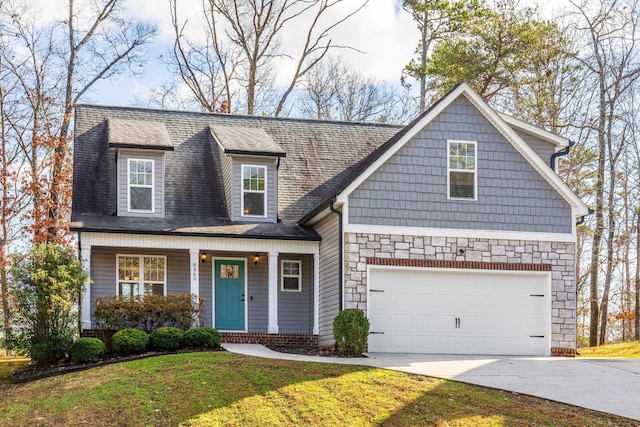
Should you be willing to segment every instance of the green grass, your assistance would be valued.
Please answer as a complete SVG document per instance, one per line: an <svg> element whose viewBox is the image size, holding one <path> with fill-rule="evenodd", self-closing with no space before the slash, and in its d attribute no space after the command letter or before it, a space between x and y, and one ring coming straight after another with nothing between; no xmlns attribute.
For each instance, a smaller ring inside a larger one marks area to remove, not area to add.
<svg viewBox="0 0 640 427"><path fill-rule="evenodd" d="M633 342L628 342L615 344L611 344L595 347L579 348L580 357L615 357L636 358L640 358L640 341Z"/></svg>
<svg viewBox="0 0 640 427"><path fill-rule="evenodd" d="M181 424L191 426L277 426L334 425L366 426L375 425L401 426L418 425L449 426L524 426L539 425L578 426L630 426L638 424L627 420L583 409L520 395L439 379L364 367L273 360L249 357L222 352L169 355L133 361L7 387L0 399L0 425L31 426L85 425L98 426L165 426Z"/></svg>

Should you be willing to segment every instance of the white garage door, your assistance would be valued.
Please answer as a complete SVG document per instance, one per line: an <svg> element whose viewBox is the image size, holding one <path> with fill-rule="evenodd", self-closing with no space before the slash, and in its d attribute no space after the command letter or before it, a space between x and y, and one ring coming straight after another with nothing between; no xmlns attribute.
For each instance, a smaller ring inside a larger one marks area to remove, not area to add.
<svg viewBox="0 0 640 427"><path fill-rule="evenodd" d="M509 271L443 270L383 267L369 270L369 289L368 314L370 322L369 351L376 352L522 355L548 355L550 351L550 273L516 272Z"/></svg>

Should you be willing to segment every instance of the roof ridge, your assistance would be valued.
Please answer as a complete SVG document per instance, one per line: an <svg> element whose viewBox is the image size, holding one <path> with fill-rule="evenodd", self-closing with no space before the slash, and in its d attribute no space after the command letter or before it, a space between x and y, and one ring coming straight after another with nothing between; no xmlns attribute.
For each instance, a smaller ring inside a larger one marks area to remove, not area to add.
<svg viewBox="0 0 640 427"><path fill-rule="evenodd" d="M278 117L262 115L253 115L233 114L209 112L182 110L131 106L122 106L84 103L82 104L77 104L75 108L86 108L121 111L136 111L165 114L174 114L200 116L228 117L233 119L250 120L279 121L299 122L303 123L326 124L357 126L393 128L403 128L405 124L396 124L372 122L334 120L325 120L295 117Z"/></svg>

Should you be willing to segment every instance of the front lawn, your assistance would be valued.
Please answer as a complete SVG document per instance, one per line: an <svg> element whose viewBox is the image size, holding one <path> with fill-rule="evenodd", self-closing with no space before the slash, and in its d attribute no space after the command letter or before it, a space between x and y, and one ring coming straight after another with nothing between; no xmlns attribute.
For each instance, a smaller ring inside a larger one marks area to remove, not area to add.
<svg viewBox="0 0 640 427"><path fill-rule="evenodd" d="M628 342L615 344L611 344L595 347L579 348L580 357L617 357L636 358L640 358L640 341L633 342Z"/></svg>
<svg viewBox="0 0 640 427"><path fill-rule="evenodd" d="M192 426L347 425L360 425L521 426L544 425L581 426L630 426L638 424L628 420L562 404L450 381L371 368L318 363L293 362L257 358L222 352L167 355L118 364L7 387L4 396L0 398L0 425L20 426L89 425L165 426L181 424Z"/></svg>

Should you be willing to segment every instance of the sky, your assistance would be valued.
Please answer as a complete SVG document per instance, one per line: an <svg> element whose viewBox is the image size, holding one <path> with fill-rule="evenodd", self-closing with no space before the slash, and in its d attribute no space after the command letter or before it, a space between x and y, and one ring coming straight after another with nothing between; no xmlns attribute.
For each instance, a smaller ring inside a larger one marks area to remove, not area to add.
<svg viewBox="0 0 640 427"><path fill-rule="evenodd" d="M341 55L343 59L365 76L399 86L403 67L411 60L418 43L419 33L409 14L402 9L400 0L369 0L362 10L331 31L332 42L355 48L335 50L332 55ZM98 83L81 102L109 105L132 105L151 89L170 79L171 75L160 59L160 55L168 55L173 43L173 31L171 26L168 0L126 0L124 15L133 21L140 20L157 24L159 31L157 38L147 46L147 61L142 68L142 75L136 79L123 74L111 80ZM178 0L178 12L180 20L186 20L185 32L191 39L202 35L201 0ZM305 29L311 16L293 21L282 34L281 42L286 51L295 53L300 50ZM52 19L64 19L64 1L35 0L40 5L43 15ZM278 79L275 84L283 86L289 82L295 63L293 59L282 58L278 65ZM327 19L336 20L346 15L362 4L362 0L343 0ZM537 1L542 5L541 12L547 13L567 0L521 0L521 5L535 5Z"/></svg>
<svg viewBox="0 0 640 427"><path fill-rule="evenodd" d="M333 51L336 55L341 54L343 59L348 62L365 76L399 85L403 66L410 60L417 45L419 33L409 14L403 11L398 0L369 0L366 6L355 15L331 32L333 41L338 44L351 46L358 50L344 49ZM102 82L85 102L113 105L131 105L135 98L143 95L150 88L156 86L170 78L170 74L158 57L163 54L167 55L173 44L173 31L171 27L168 2L161 0L131 0L126 3L128 19L138 19L157 23L159 30L158 36L148 48L148 60L144 67L143 78L132 79L127 76L121 76L112 81ZM179 0L179 14L181 18L188 19L186 29L188 35L195 38L199 35L202 27L199 15L201 8L201 0ZM293 52L299 51L302 43L300 34L304 31L305 20L301 19L291 25L283 34L282 42L284 49ZM283 85L290 80L295 60L283 58L278 66L279 83ZM360 4L357 0L346 0L340 9L335 10L332 17L343 16L347 14Z"/></svg>

